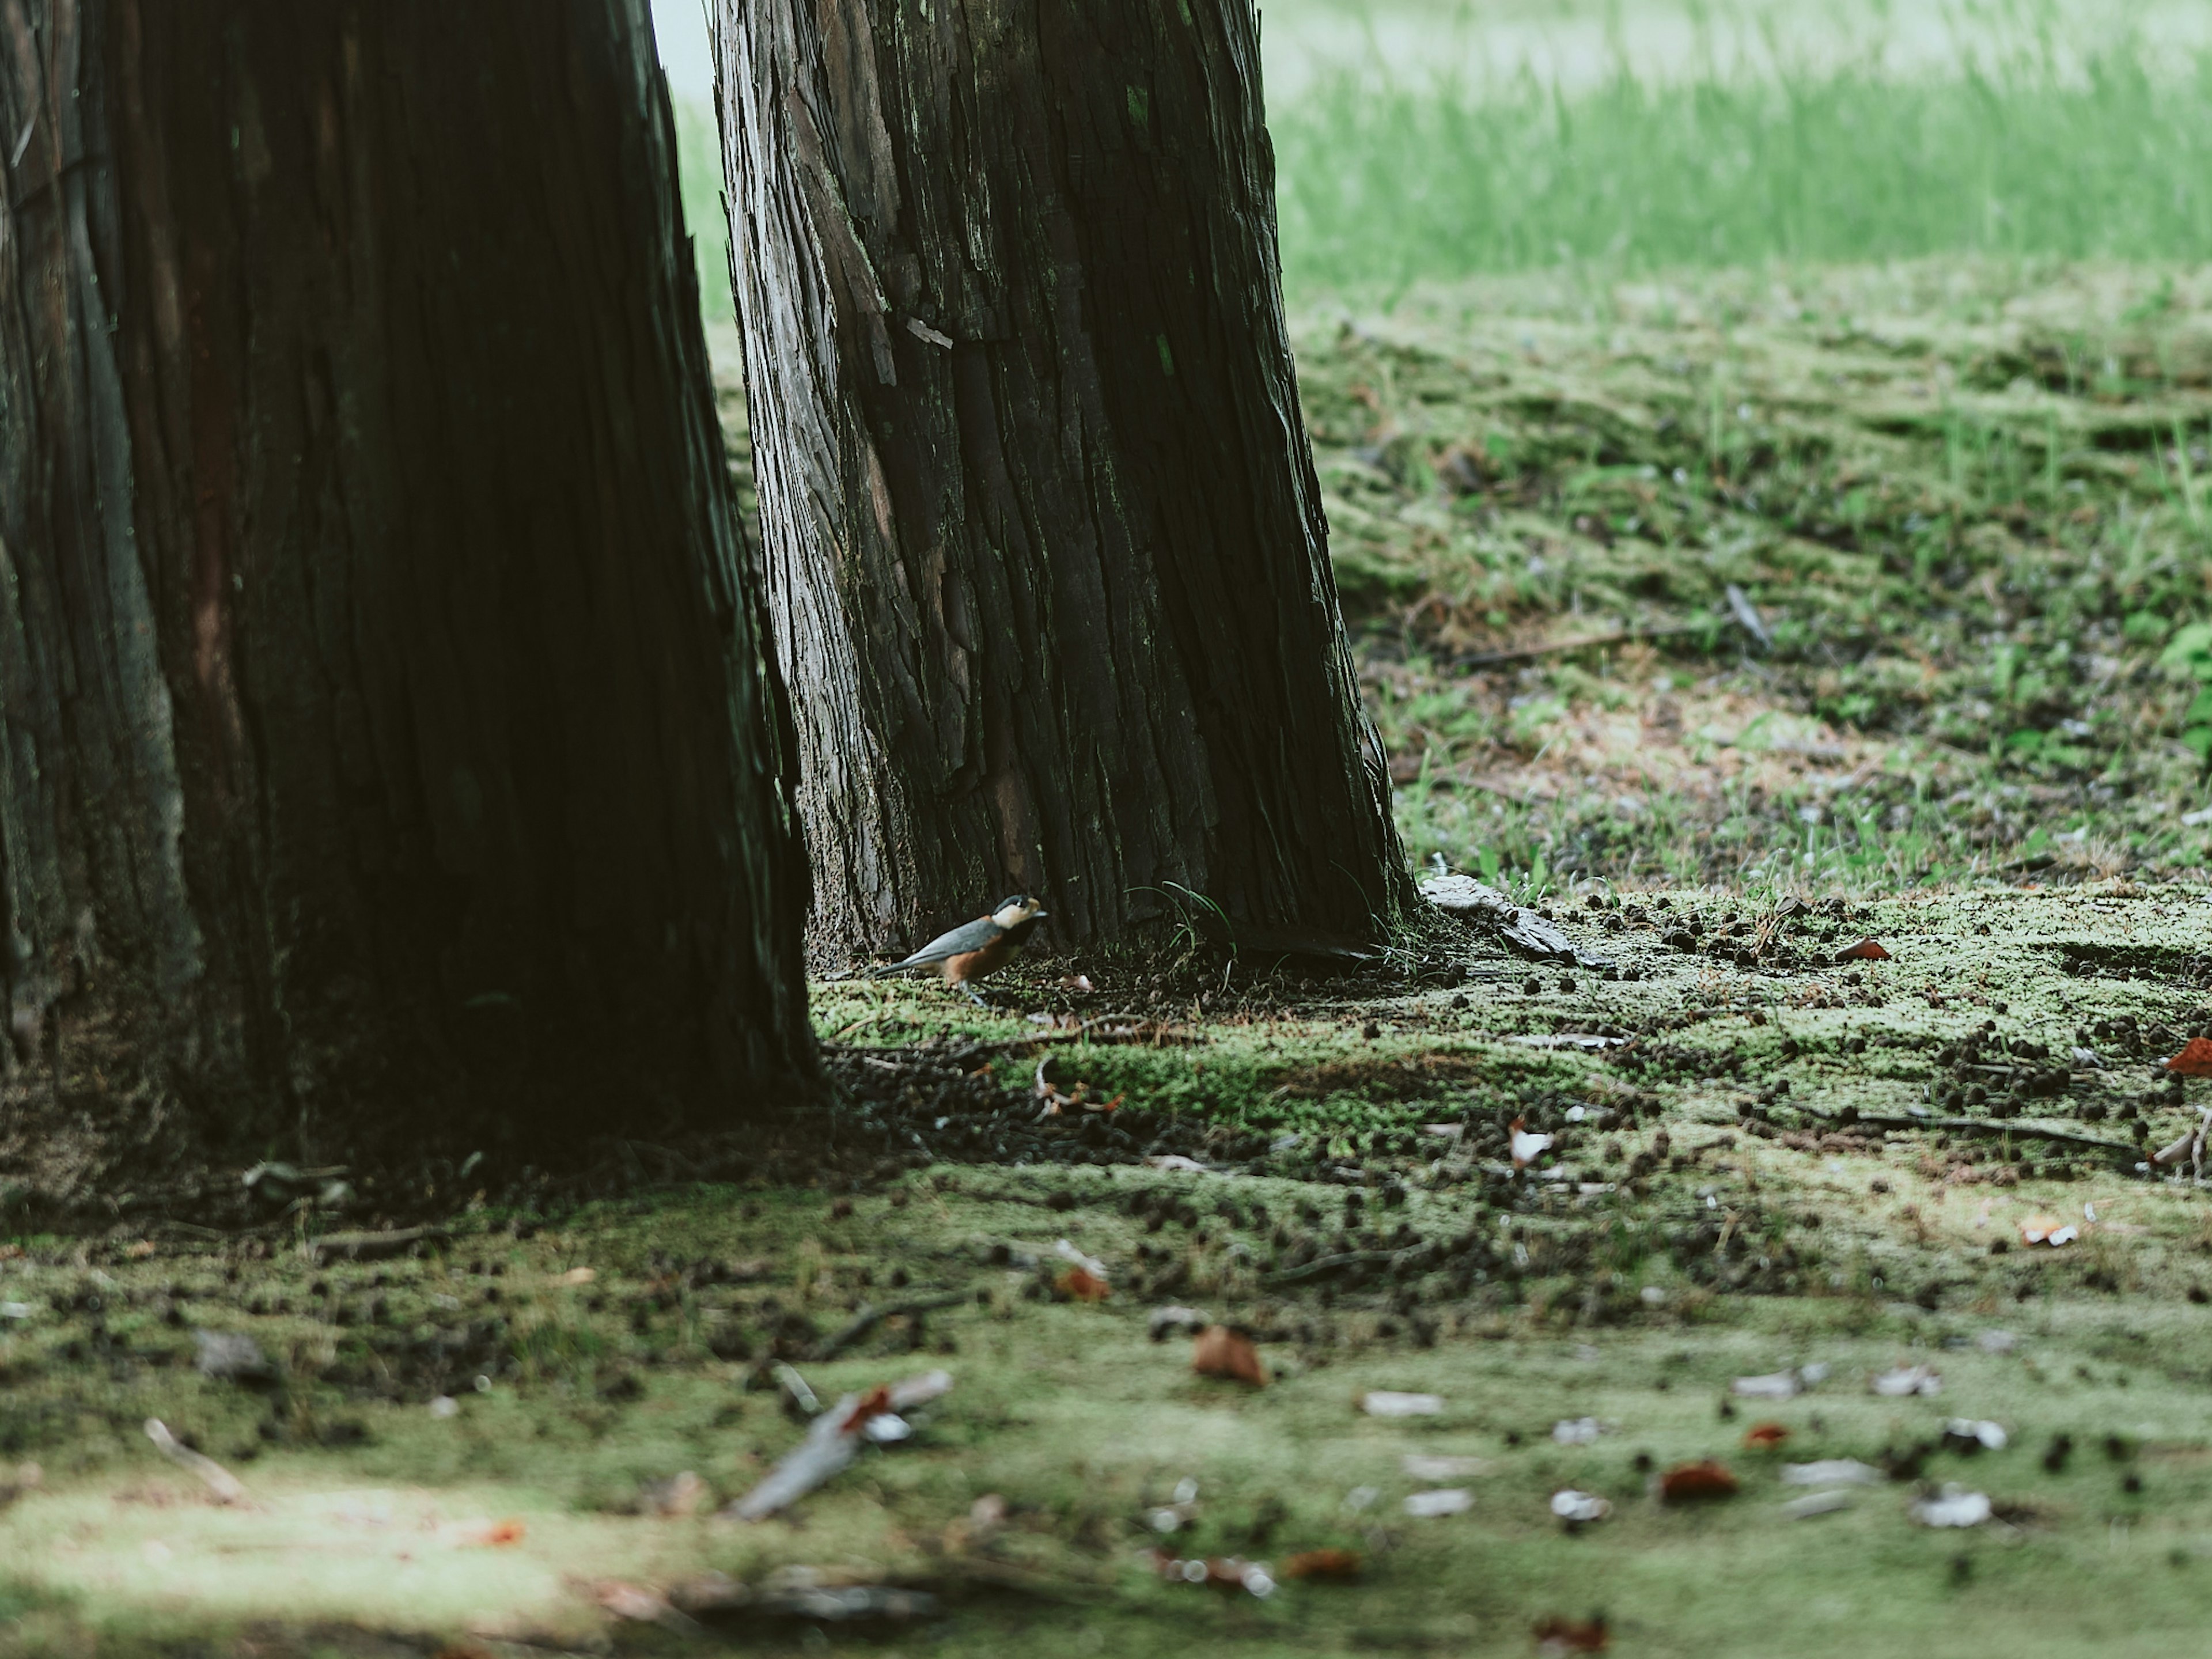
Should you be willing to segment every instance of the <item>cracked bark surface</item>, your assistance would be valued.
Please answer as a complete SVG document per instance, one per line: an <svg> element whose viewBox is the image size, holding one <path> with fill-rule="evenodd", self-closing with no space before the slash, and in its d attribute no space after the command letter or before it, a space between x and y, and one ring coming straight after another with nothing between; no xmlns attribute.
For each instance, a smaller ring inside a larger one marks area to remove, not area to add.
<svg viewBox="0 0 2212 1659"><path fill-rule="evenodd" d="M336 1154L412 1136L550 1152L562 1135L707 1121L815 1084L799 954L807 884L791 795L791 734L722 461L674 174L672 127L643 0L464 0L433 7L267 0L0 0L0 896L10 1036L0 1096L0 1178L65 1188L166 1128Z"/></svg>
<svg viewBox="0 0 2212 1659"><path fill-rule="evenodd" d="M1379 750L1359 708L1284 326L1255 15L1244 0L718 0L715 20L727 198L771 606L799 731L802 805L817 888L809 945L822 964L906 947L1019 890L1044 898L1059 941L1095 944L1140 935L1203 894L1246 941L1344 943L1376 939L1411 898Z"/></svg>

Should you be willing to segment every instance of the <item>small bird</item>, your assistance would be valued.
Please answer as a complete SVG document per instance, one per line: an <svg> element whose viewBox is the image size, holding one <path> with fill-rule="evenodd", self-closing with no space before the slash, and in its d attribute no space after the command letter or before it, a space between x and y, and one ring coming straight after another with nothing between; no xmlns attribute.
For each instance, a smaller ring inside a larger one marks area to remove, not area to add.
<svg viewBox="0 0 2212 1659"><path fill-rule="evenodd" d="M911 968L940 966L944 978L981 1007L988 1006L971 981L985 976L1004 965L1019 950L1046 912L1034 898L1018 893L1002 901L990 914L942 934L902 961L872 969L871 977L879 977Z"/></svg>

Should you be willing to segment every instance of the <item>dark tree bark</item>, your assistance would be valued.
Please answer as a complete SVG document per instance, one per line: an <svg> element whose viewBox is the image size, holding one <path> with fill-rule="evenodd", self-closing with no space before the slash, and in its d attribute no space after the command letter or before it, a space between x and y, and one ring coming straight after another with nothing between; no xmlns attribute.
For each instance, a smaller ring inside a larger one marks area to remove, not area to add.
<svg viewBox="0 0 2212 1659"><path fill-rule="evenodd" d="M0 0L0 898L12 1043L0 1103L0 1164L56 1182L82 1148L158 1137L164 1123L332 1155L387 1137L508 1135L520 1156L573 1133L718 1120L817 1076L799 975L806 877L790 796L792 740L720 454L692 270L675 198L672 128L642 0Z"/></svg>
<svg viewBox="0 0 2212 1659"><path fill-rule="evenodd" d="M716 22L726 173L771 606L800 735L801 800L817 887L811 944L824 961L908 943L1018 890L1044 897L1061 939L1111 940L1139 933L1189 892L1206 895L1245 938L1374 939L1409 894L1380 750L1358 706L1284 325L1254 11L1242 0L718 0Z"/></svg>

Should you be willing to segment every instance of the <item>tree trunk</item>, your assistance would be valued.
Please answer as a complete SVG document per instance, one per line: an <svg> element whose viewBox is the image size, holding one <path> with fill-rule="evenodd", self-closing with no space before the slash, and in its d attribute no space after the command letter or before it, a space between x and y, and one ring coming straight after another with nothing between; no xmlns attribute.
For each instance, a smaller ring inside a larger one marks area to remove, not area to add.
<svg viewBox="0 0 2212 1659"><path fill-rule="evenodd" d="M1203 897L1245 939L1375 939L1409 895L1379 747L1359 708L1284 325L1274 232L1272 155L1260 112L1256 20L1247 0L719 0L715 16L725 162L771 608L799 730L802 807L817 884L811 944L825 962L908 943L1019 890L1043 897L1062 941L1117 940Z"/></svg>
<svg viewBox="0 0 2212 1659"><path fill-rule="evenodd" d="M816 1078L800 972L806 878L790 793L793 743L720 450L692 269L676 204L672 121L642 0L0 0L0 899L12 1044L0 1103L0 1170L57 1185L170 1127L334 1157L417 1138L556 1158L564 1136L717 1120Z"/></svg>

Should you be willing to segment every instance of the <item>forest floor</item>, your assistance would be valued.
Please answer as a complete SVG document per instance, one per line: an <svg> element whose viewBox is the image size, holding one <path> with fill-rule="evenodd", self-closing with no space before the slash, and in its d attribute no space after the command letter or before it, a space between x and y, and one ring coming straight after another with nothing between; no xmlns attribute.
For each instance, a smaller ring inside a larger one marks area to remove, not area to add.
<svg viewBox="0 0 2212 1659"><path fill-rule="evenodd" d="M299 1201L233 1235L137 1217L98 1235L0 1237L0 1653L497 1654L866 1647L882 1653L1524 1654L1575 1650L1597 1613L1622 1655L2166 1655L2200 1645L2212 1597L2212 1199L2144 1161L2197 1116L2158 1061L2212 1024L2212 918L2201 751L2212 745L2205 580L2212 287L2182 274L1934 267L1603 290L1533 282L1409 295L1386 317L1306 319L1300 365L1345 592L1414 854L1480 872L1551 912L1596 963L1532 962L1472 930L1326 980L1255 959L1036 959L998 979L990 1015L926 982L818 985L814 1016L853 1104L816 1179L707 1186L635 1146L636 1196L524 1208L474 1199L421 1239L318 1244L381 1220ZM951 1389L776 1517L723 1516L809 1429L793 1376L824 1403L942 1368ZM1200 1376L1176 1307L1248 1335L1266 1385ZM1991 1500L1978 1525L1936 1529L1911 1512L1949 1482ZM1727 1466L1733 1495L1670 1503L1654 1483L1705 1458ZM147 1437L153 1418L244 1486L233 1504ZM1788 1466L1850 1459L1866 1484L1795 1485ZM1433 1413L1370 1415L1371 1390L1435 1395ZM1611 1506L1575 1527L1553 1512L1563 1489ZM1920 1366L1937 1393L1877 1393L1873 1380ZM1515 1171L1511 1121L1554 1142ZM1410 1513L1422 1492L1465 1492L1456 1513ZM2002 1449L1946 1425L1998 1425ZM1863 936L1890 957L1838 961Z"/></svg>

